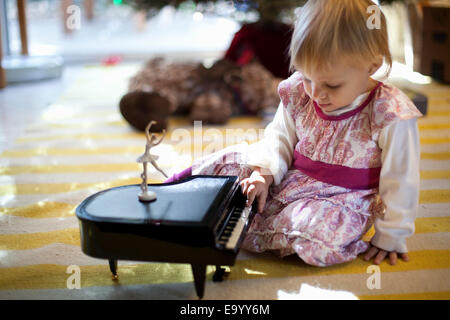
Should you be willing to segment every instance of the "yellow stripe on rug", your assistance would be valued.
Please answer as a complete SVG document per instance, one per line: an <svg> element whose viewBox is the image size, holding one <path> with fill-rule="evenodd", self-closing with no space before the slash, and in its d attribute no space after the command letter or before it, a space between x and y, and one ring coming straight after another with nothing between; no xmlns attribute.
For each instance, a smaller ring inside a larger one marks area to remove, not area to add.
<svg viewBox="0 0 450 320"><path fill-rule="evenodd" d="M0 157L11 158L23 158L37 156L82 156L93 155L112 154L119 155L134 154L138 155L143 153L145 149L144 142L141 146L132 146L110 147L80 148L59 148L43 147L21 150L5 150ZM222 142L220 138L217 142L217 151L231 145L243 142L251 143L255 142L255 137L247 136L240 136L238 141L230 139ZM186 143L166 144L175 151L182 153L190 152L191 154L194 147L190 140ZM211 144L214 144L214 141L207 141L203 143L196 145L195 148L204 151L211 148Z"/></svg>
<svg viewBox="0 0 450 320"><path fill-rule="evenodd" d="M421 159L425 159L440 160L446 160L450 159L450 151L446 152L442 152L432 153L422 152L421 155Z"/></svg>
<svg viewBox="0 0 450 320"><path fill-rule="evenodd" d="M31 205L21 207L5 208L0 208L0 215L8 215L29 218L64 218L74 216L77 205L68 204L66 203L46 201L41 201Z"/></svg>
<svg viewBox="0 0 450 320"><path fill-rule="evenodd" d="M266 256L260 259L238 260L232 270L229 279L232 280L255 279L268 277L273 278L280 278L306 276L322 276L342 274L349 274L366 273L367 267L374 263L371 261L364 261L362 254L355 260L347 263L330 266L325 268L309 266L302 262L297 256L293 255L283 259ZM399 260L395 266L390 265L386 259L379 265L381 272L402 272L414 270L437 269L450 268L450 250L422 250L409 252L410 261L406 262Z"/></svg>
<svg viewBox="0 0 450 320"><path fill-rule="evenodd" d="M9 175L21 174L28 173L37 173L41 174L50 173L56 173L79 172L106 172L135 171L141 171L142 166L137 163L107 163L103 164L64 165L63 165L21 166L0 167L0 174Z"/></svg>
<svg viewBox="0 0 450 320"><path fill-rule="evenodd" d="M428 111L426 116L427 118L430 117L437 117L450 116L450 111L435 111L431 110L429 112Z"/></svg>
<svg viewBox="0 0 450 320"><path fill-rule="evenodd" d="M180 137L184 137L188 136L192 137L211 138L218 136L224 137L229 136L240 136L244 134L251 136L263 136L264 129L261 125L261 120L255 119L252 122L245 119L237 119L225 127L221 126L214 126L208 125L196 127L192 125L188 127L176 128L169 132L166 138L171 141L177 141ZM19 143L67 139L86 139L91 140L114 139L142 139L145 143L145 136L143 132L131 132L109 133L83 132L79 133L72 133L56 135L22 137L15 140Z"/></svg>
<svg viewBox="0 0 450 320"><path fill-rule="evenodd" d="M119 265L119 281L113 281L106 261L106 265L80 266L80 284L81 288L96 286L113 286L118 285L123 286L141 284L178 283L189 282L193 281L190 265L184 264L152 263L147 264L125 265ZM67 283L72 273L67 273L69 266L59 265L33 265L21 267L9 268L0 268L0 290L22 289L67 288Z"/></svg>
<svg viewBox="0 0 450 320"><path fill-rule="evenodd" d="M419 203L423 204L424 203L441 203L450 202L450 190L444 189L437 189L435 190L420 190Z"/></svg>
<svg viewBox="0 0 450 320"><path fill-rule="evenodd" d="M426 233L450 232L450 216L445 216L443 217L432 217L416 218L415 223L415 234Z"/></svg>
<svg viewBox="0 0 450 320"><path fill-rule="evenodd" d="M0 234L0 250L27 250L42 247L54 243L62 243L80 246L79 228L71 228L69 229L65 229L46 232L32 233L8 234ZM448 217L437 217L417 218L415 221L416 233L427 233L450 232L450 216ZM363 238L366 242L373 234L373 228L371 228L367 234ZM41 218L47 218L43 212L36 214ZM66 215L67 211L63 211L61 215ZM49 215L55 216L55 212L53 212Z"/></svg>
<svg viewBox="0 0 450 320"><path fill-rule="evenodd" d="M423 179L450 179L450 170L421 170L420 173L420 178Z"/></svg>
<svg viewBox="0 0 450 320"><path fill-rule="evenodd" d="M430 124L418 124L419 131L420 130L434 130L445 129L449 129L450 127L450 123L432 123Z"/></svg>
<svg viewBox="0 0 450 320"><path fill-rule="evenodd" d="M8 195L15 194L13 195L36 194L54 194L63 193L86 189L90 189L103 190L124 185L139 184L143 181L138 177L132 177L134 178L120 179L108 182L88 183L56 183L52 184L48 183L44 184L26 184L4 185L0 185L0 195ZM161 181L153 179L148 178L148 183L157 183Z"/></svg>
<svg viewBox="0 0 450 320"><path fill-rule="evenodd" d="M24 158L36 156L81 156L110 154L119 155L135 154L138 155L143 153L145 149L144 142L141 146L111 147L81 148L76 148L72 149L68 148L53 148L41 147L32 149L20 150L5 150L0 157L19 158ZM211 144L217 146L216 151L231 145L236 144L236 141L227 142L219 139L216 144L212 140L195 146L196 150L206 151L206 150L211 148ZM189 141L188 143L166 144L175 151L181 153L192 153L194 147ZM256 141L247 137L240 137L238 143L243 142L252 143Z"/></svg>
<svg viewBox="0 0 450 320"><path fill-rule="evenodd" d="M132 146L114 147L92 148L52 148L40 147L31 149L23 150L8 150L4 151L1 155L3 157L21 157L44 156L74 156L87 155L110 154L116 154L120 155L127 154L142 154L145 148L143 144L143 146Z"/></svg>
<svg viewBox="0 0 450 320"><path fill-rule="evenodd" d="M145 142L145 135L142 133L79 133L77 134L69 134L53 135L41 137L23 137L16 140L19 143L39 141L55 140L68 139L120 139L118 138L125 139L144 139Z"/></svg>
<svg viewBox="0 0 450 320"><path fill-rule="evenodd" d="M13 234L0 234L0 250L27 250L42 247L54 243L64 243L64 244L80 246L80 232L78 228L71 228L69 229L65 229L46 232L31 233Z"/></svg>
<svg viewBox="0 0 450 320"><path fill-rule="evenodd" d="M420 144L437 144L450 143L450 137L447 137L443 136L444 137L433 138L431 137L427 138L423 138L425 137L420 138Z"/></svg>
<svg viewBox="0 0 450 320"><path fill-rule="evenodd" d="M305 264L297 257L292 256L283 259L265 256L259 259L241 260L235 262L227 281L267 278L281 278L311 276L320 276L346 274L355 274L366 273L367 268L372 262L364 261L361 256L352 262L331 266L326 268L314 267ZM66 273L68 266L56 265L29 265L31 266L8 268L0 268L0 290L17 289L65 288L70 274ZM186 282L192 281L190 266L185 264L153 263L121 266L119 260L118 272L120 285L152 284ZM409 252L410 262L398 261L396 266L392 266L385 260L379 265L381 272L405 272L413 270L417 270L450 268L450 257L449 250L426 250ZM105 265L80 266L81 287L98 286L106 286L117 285L111 279L111 275L105 259ZM209 281L215 267L209 266L207 270Z"/></svg>

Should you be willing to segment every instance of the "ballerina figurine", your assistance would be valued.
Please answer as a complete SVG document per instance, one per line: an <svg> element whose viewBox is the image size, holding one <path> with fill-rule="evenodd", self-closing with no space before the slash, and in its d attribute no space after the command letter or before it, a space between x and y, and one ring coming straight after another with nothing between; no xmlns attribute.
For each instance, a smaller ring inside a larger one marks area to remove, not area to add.
<svg viewBox="0 0 450 320"><path fill-rule="evenodd" d="M152 201L156 199L156 193L148 190L147 179L147 165L150 161L154 168L163 174L166 178L168 177L157 164L156 161L160 156L150 154L150 149L155 146L161 143L167 131L163 130L163 134L160 140L156 141L157 140L156 136L152 133L150 137L149 131L151 126L157 122L151 121L147 126L145 130L146 138L147 140L145 149L145 153L137 158L137 162L143 164L143 172L141 175L142 180L141 187L141 192L138 196L139 200L145 202Z"/></svg>

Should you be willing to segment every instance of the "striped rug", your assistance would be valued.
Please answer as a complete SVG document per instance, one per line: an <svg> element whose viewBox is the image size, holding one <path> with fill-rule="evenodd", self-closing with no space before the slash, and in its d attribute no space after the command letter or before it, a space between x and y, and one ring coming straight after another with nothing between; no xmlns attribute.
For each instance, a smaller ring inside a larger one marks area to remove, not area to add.
<svg viewBox="0 0 450 320"><path fill-rule="evenodd" d="M73 210L86 197L101 190L115 186L139 183L141 169L135 160L144 150L145 136L131 129L120 116L117 105L120 98L126 91L128 79L138 71L138 65L121 65L114 67L87 67L69 90L43 112L42 117L27 129L11 148L4 150L0 156L0 299L197 299L189 265L178 264L119 261L119 281L113 283L106 260L90 258L81 252L78 223ZM226 282L218 283L212 281L213 267L208 267L204 299L450 299L450 87L438 84L411 86L429 96L429 114L419 121L421 139L421 179L420 208L416 222L416 233L407 241L410 252L410 262L399 261L396 267L384 262L377 269L360 257L352 262L327 268L309 267L294 257L280 259L268 254L256 255L242 251ZM171 119L170 129L163 143L155 148L154 152L160 155L159 164L169 174L177 172L191 164L193 156L204 154L244 140L250 143L260 138L264 126L260 118L235 118L226 126L192 126L183 119ZM161 182L164 178L157 172L152 170L150 182Z"/></svg>

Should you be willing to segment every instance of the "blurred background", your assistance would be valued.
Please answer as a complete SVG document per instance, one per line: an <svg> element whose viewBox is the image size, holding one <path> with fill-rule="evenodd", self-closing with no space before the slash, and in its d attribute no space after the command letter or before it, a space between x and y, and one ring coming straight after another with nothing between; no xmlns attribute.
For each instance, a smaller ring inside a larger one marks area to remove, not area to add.
<svg viewBox="0 0 450 320"><path fill-rule="evenodd" d="M28 46L30 55L43 55L54 54L61 55L66 63L81 62L98 62L110 55L119 54L125 59L145 59L154 54L176 54L180 53L199 54L206 56L216 56L226 49L233 35L239 28L239 24L245 19L257 19L250 13L244 13L236 10L230 1L220 1L215 3L196 4L190 0L179 5L177 9L169 5L151 10L140 9L125 1L111 0L27 0L26 15L28 27ZM7 5L1 9L6 11L6 24L9 34L9 45L6 52L11 55L21 54L21 46L17 0L2 0Z"/></svg>
<svg viewBox="0 0 450 320"><path fill-rule="evenodd" d="M227 50L235 33L245 24L260 21L274 21L290 25L294 18L294 9L306 2L299 0L265 1L234 0L198 1L103 0L0 0L1 20L2 50L4 58L17 56L24 53L34 56L59 55L63 58L65 64L78 63L97 63L109 58L127 60L145 60L154 55L167 55L180 56L184 59L219 58ZM391 45L395 60L407 65L411 70L416 62L415 71L430 73L420 62L421 57L430 55L430 49L426 33L438 19L445 20L449 11L433 18L428 7L433 7L433 11L443 10L449 1L384 0L380 2L388 20ZM436 41L445 42L447 25L442 25L443 30L434 35ZM448 77L435 72L435 77L450 81ZM22 21L20 11L21 6L24 12ZM421 55L425 43L427 51Z"/></svg>
<svg viewBox="0 0 450 320"><path fill-rule="evenodd" d="M197 61L208 67L223 57L241 66L257 60L275 78L285 78L289 75L287 54L292 24L295 19L295 10L305 2L301 0L242 0L194 1L175 0L171 1L145 0L0 0L0 45L0 88L9 88L0 92L0 102L3 130L16 131L18 126L10 123L26 122L27 117L34 117L33 106L37 105L36 110L52 102L86 65L112 66L134 62L139 67L152 58L163 57L182 62ZM391 50L395 61L390 79L401 78L415 84L428 84L433 77L436 81L450 83L449 48L449 0L424 1L414 0L383 0L374 2L380 5L387 18ZM426 114L426 97L421 96L418 106ZM26 104L27 116L20 112L20 122L16 111ZM35 99L29 100L30 93L34 95ZM412 92L411 97L419 97Z"/></svg>

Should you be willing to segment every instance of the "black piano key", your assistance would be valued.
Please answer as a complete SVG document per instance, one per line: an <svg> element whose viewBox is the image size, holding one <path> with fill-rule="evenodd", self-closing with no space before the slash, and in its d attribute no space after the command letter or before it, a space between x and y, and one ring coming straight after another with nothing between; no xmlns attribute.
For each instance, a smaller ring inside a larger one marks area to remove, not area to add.
<svg viewBox="0 0 450 320"><path fill-rule="evenodd" d="M221 247L225 246L227 242L226 240L219 240L218 243Z"/></svg>

